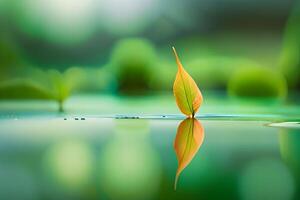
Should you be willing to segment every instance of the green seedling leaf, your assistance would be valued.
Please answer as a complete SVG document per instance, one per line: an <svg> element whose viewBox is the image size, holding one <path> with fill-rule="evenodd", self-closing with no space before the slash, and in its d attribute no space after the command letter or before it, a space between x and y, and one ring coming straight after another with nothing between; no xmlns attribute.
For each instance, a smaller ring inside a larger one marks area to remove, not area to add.
<svg viewBox="0 0 300 200"><path fill-rule="evenodd" d="M176 101L177 104L182 113L189 117L194 117L195 114L199 108L202 103L203 100L202 95L197 85L191 76L186 72L181 63L174 47L173 46L173 51L175 56L178 67L178 71L174 83L173 87L173 91Z"/></svg>

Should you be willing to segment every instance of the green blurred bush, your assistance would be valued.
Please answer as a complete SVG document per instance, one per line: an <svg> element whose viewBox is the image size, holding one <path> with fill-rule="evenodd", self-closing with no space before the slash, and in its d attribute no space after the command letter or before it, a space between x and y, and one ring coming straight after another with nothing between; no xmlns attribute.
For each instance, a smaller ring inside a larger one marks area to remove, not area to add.
<svg viewBox="0 0 300 200"><path fill-rule="evenodd" d="M36 67L29 67L21 63L18 55L14 49L10 49L11 45L5 43L2 39L0 42L0 55L6 57L0 63L0 99L8 98L15 99L29 98L38 99L53 99L57 101L62 109L63 102L73 93L106 92L118 91L122 93L131 94L135 94L144 93L150 91L171 91L177 70L177 66L174 58L172 54L171 48L165 49L160 49L159 54L151 41L141 38L129 38L118 41L112 50L110 60L105 66L96 68L72 67L62 72L55 70L42 70ZM284 79L281 74L270 69L266 68L261 68L256 62L234 54L226 54L223 52L216 52L214 46L207 43L205 47L205 40L201 40L204 44L201 46L193 40L185 45L189 47L184 55L181 56L184 67L195 80L201 89L227 89L229 94L233 96L254 97L269 97L284 98L287 93L287 87ZM291 87L299 82L300 77L299 56L299 43L294 42L300 40L295 31L292 31L287 38L293 38L285 41L285 47L282 55L281 64L281 71L286 77ZM11 72L7 72L8 66L25 66ZM29 90L25 95L23 91ZM206 46L210 47L207 51Z"/></svg>
<svg viewBox="0 0 300 200"><path fill-rule="evenodd" d="M244 58L227 57L217 56L208 56L204 57L200 57L196 59L187 60L187 62L183 62L183 64L188 73L192 76L201 89L226 89L229 80L236 70L242 68L256 67L260 66L255 62ZM152 77L150 83L150 89L155 91L166 90L171 91L177 70L177 66L175 60L171 61L160 61L155 65L153 69L156 73Z"/></svg>
<svg viewBox="0 0 300 200"><path fill-rule="evenodd" d="M0 69L8 68L16 66L20 63L20 59L15 50L12 46L12 44L11 44L7 41L0 40L0 59L1 57L0 64Z"/></svg>
<svg viewBox="0 0 300 200"><path fill-rule="evenodd" d="M158 60L156 64L154 65L152 69L153 71L152 75L150 79L149 85L149 89L152 91L158 92L159 91L172 91L173 84L177 70L177 66L175 60L172 62Z"/></svg>
<svg viewBox="0 0 300 200"><path fill-rule="evenodd" d="M98 92L105 93L103 92L108 93L111 91L115 90L115 85L112 73L109 70L106 66L98 68L93 68L75 67L69 69L67 73L71 75L69 76L74 76L75 73L76 75L77 83L73 90L76 93L100 93Z"/></svg>
<svg viewBox="0 0 300 200"><path fill-rule="evenodd" d="M0 99L33 99L54 100L58 102L60 110L63 110L63 102L70 96L72 91L79 83L78 73L72 68L62 73L58 71L53 69L49 70L41 70L37 68L27 67L26 68L23 73L21 72L0 82Z"/></svg>
<svg viewBox="0 0 300 200"><path fill-rule="evenodd" d="M217 56L209 56L191 60L185 65L187 70L191 75L199 86L200 88L209 89L225 89L229 80L234 72L238 69L241 68L253 66L253 67L258 66L256 63L250 60L242 58L227 57Z"/></svg>
<svg viewBox="0 0 300 200"><path fill-rule="evenodd" d="M24 79L14 79L16 80L7 81L3 83L0 84L0 99L54 99L54 96L48 91L43 87L42 87L37 83L33 81Z"/></svg>
<svg viewBox="0 0 300 200"><path fill-rule="evenodd" d="M63 72L53 69L47 70L43 70L39 68L26 66L16 72L12 74L5 74L3 79L0 80L0 99L33 99L54 100L58 102L60 110L63 110L63 104L68 97L73 93L102 92L107 92L113 88L112 79L112 74L105 67L99 68L70 67Z"/></svg>
<svg viewBox="0 0 300 200"><path fill-rule="evenodd" d="M7 36L7 35L0 32L0 81L8 78L15 72L21 69L22 63L23 65L23 61L21 58L20 54L16 45L12 42L11 38Z"/></svg>
<svg viewBox="0 0 300 200"><path fill-rule="evenodd" d="M287 94L287 84L285 79L282 74L269 68L259 67L248 67L246 68L242 68L236 71L230 79L228 83L228 94L232 96L243 97L250 97L273 98L284 99Z"/></svg>
<svg viewBox="0 0 300 200"><path fill-rule="evenodd" d="M296 88L296 87L300 88L300 4L298 1L297 3L293 8L290 16L287 22L284 34L282 51L279 64L279 67L281 71L285 76L288 82L289 87L292 88Z"/></svg>
<svg viewBox="0 0 300 200"><path fill-rule="evenodd" d="M151 78L155 72L153 68L157 61L157 56L156 51L153 45L150 41L143 39L135 38L130 39L124 39L118 42L113 49L109 66L110 67L114 77L116 77L116 85L118 91L126 93L133 92L144 92L150 88L150 84Z"/></svg>

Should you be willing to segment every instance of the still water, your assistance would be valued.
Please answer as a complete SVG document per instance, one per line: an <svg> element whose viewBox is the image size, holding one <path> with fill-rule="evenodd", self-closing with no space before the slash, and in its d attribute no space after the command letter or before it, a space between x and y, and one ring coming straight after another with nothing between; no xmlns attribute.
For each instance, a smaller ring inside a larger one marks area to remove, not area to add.
<svg viewBox="0 0 300 200"><path fill-rule="evenodd" d="M268 121L251 121L202 118L197 120L188 119L184 120L174 119L138 119L83 117L62 117L42 118L35 117L31 118L1 118L0 123L0 199L151 199L250 199L300 199L300 129L296 122L291 127L284 124L273 124L271 128ZM176 174L178 179L175 185Z"/></svg>

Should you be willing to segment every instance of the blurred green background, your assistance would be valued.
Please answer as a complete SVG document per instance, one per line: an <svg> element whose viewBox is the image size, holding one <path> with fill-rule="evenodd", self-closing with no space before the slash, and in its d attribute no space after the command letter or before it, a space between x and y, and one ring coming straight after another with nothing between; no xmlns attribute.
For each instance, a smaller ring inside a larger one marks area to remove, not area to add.
<svg viewBox="0 0 300 200"><path fill-rule="evenodd" d="M8 100L15 99L36 99L53 100L59 103L61 111L64 101L74 94L99 94L139 96L162 94L170 94L177 69L170 47L175 46L186 69L194 78L203 92L214 91L230 97L254 100L266 99L281 103L293 101L297 103L300 86L300 6L299 1L285 0L257 0L253 1L233 0L229 1L223 0L182 1L176 0L123 0L0 0L0 99Z"/></svg>
<svg viewBox="0 0 300 200"><path fill-rule="evenodd" d="M43 199L131 199L241 199L245 200L274 199L283 200L300 199L300 128L300 0L93 0L0 0L0 199L26 200ZM196 81L204 96L204 101L197 115L205 130L204 142L195 157L181 175L177 191L173 189L177 163L176 155L173 146L178 126L184 117L177 108L172 92L172 86L178 69L171 49L174 45L185 68Z"/></svg>

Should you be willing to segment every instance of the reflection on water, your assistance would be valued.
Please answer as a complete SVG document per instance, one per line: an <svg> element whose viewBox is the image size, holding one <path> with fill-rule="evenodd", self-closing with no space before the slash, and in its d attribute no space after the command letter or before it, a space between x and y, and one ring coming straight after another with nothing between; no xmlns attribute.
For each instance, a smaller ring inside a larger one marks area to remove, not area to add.
<svg viewBox="0 0 300 200"><path fill-rule="evenodd" d="M300 199L300 129L264 126L268 121L229 121L202 119L200 123L197 119L173 120L125 119L107 119L65 120L55 119L0 120L0 199L53 199L57 200L64 199L162 199L184 200L189 199L241 199L249 200L266 199ZM174 177L177 170L176 176L179 177L177 190L174 192Z"/></svg>
<svg viewBox="0 0 300 200"><path fill-rule="evenodd" d="M116 120L116 125L114 129L114 135L104 147L100 155L99 168L98 166L100 183L103 191L109 199L147 199L154 198L158 192L161 173L161 164L159 158L159 154L151 144L149 136L149 123L145 120Z"/></svg>
<svg viewBox="0 0 300 200"><path fill-rule="evenodd" d="M239 188L240 194L242 199L252 200L265 199L280 200L293 199L295 191L295 186L294 179L288 167L278 159L270 157L263 158L259 158L249 163L242 171L241 175L239 179L240 183Z"/></svg>
<svg viewBox="0 0 300 200"><path fill-rule="evenodd" d="M45 170L49 173L48 179L56 184L66 188L74 192L79 190L87 185L91 179L92 175L93 168L95 163L93 159L92 152L89 145L83 141L73 139L60 142L51 146L45 153L44 160L44 166Z"/></svg>
<svg viewBox="0 0 300 200"><path fill-rule="evenodd" d="M176 154L178 162L178 167L176 173L176 174L175 182L174 187L176 191L177 184L180 174L187 166L191 162L195 155L198 151L204 139L204 129L202 125L197 119L193 118L188 118L184 120L183 120L178 127L177 132L174 143L174 147Z"/></svg>
<svg viewBox="0 0 300 200"><path fill-rule="evenodd" d="M36 200L40 198L39 195L38 186L36 182L35 178L31 172L25 168L24 167L11 164L4 164L0 162L0 199L26 200Z"/></svg>
<svg viewBox="0 0 300 200"><path fill-rule="evenodd" d="M295 185L297 186L296 191L297 192L296 196L300 196L300 129L297 129L291 128L289 129L281 129L279 136L280 152L282 157L284 161L291 170L295 178L296 183Z"/></svg>

